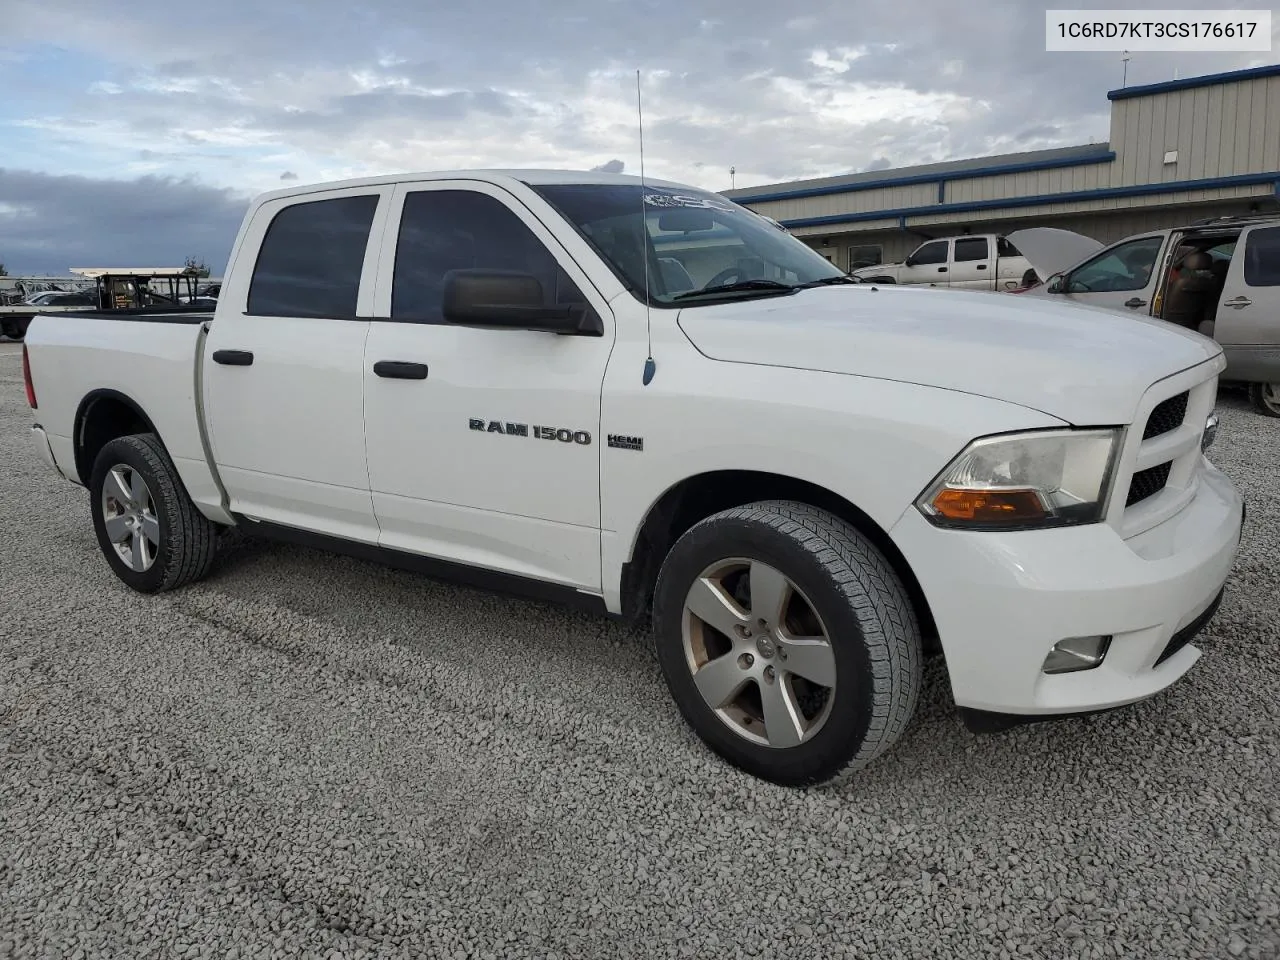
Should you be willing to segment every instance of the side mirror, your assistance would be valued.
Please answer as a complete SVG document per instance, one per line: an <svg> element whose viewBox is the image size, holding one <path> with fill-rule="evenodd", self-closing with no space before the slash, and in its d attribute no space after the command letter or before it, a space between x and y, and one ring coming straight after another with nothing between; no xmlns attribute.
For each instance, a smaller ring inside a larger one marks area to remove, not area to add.
<svg viewBox="0 0 1280 960"><path fill-rule="evenodd" d="M913 255L908 255L904 261L904 266L910 267L916 265L916 262Z"/></svg>
<svg viewBox="0 0 1280 960"><path fill-rule="evenodd" d="M532 330L571 334L603 335L602 325L589 306L566 304L546 305L541 282L534 275L511 271L472 269L449 271L445 276L441 313L447 322L465 326Z"/></svg>
<svg viewBox="0 0 1280 960"><path fill-rule="evenodd" d="M1062 293L1065 288L1065 274L1059 273L1051 276L1046 283L1046 292L1052 294Z"/></svg>

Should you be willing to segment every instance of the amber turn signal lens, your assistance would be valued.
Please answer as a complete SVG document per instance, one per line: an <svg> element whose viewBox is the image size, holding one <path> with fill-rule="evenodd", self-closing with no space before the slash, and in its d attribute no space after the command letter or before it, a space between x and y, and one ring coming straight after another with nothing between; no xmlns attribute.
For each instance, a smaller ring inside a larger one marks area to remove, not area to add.
<svg viewBox="0 0 1280 960"><path fill-rule="evenodd" d="M1033 489L986 490L958 489L944 489L933 499L933 506L940 516L950 520L977 522L1013 522L1043 519L1048 515L1039 496Z"/></svg>

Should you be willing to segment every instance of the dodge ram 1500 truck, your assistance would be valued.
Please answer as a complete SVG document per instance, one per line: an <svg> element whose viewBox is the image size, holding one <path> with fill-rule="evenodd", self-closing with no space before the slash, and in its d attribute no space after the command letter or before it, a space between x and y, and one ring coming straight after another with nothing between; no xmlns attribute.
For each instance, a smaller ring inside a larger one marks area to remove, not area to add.
<svg viewBox="0 0 1280 960"><path fill-rule="evenodd" d="M1199 333L1068 304L855 283L795 238L721 196L671 182L604 174L516 170L382 177L279 190L255 199L240 226L214 313L144 310L34 318L22 354L36 449L65 478L88 487L94 534L113 573L138 592L173 589L207 573L222 528L238 527L515 592L574 600L619 617L651 618L658 660L676 704L694 731L725 760L763 778L792 786L827 782L870 763L902 735L918 702L923 654L942 652L956 704L981 721L1088 712L1148 698L1185 675L1201 654L1189 642L1215 612L1238 547L1244 507L1231 481L1207 460L1222 348Z"/></svg>

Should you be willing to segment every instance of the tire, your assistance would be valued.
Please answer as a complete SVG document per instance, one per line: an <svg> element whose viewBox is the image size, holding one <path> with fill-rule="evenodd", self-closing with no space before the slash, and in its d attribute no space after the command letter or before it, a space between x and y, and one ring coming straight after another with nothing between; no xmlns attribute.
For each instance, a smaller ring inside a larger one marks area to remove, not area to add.
<svg viewBox="0 0 1280 960"><path fill-rule="evenodd" d="M665 559L655 589L653 625L658 659L672 697L695 733L720 757L756 777L788 787L837 782L867 765L899 740L915 710L921 685L922 647L919 625L904 585L879 551L853 526L825 511L797 502L767 501L727 510L701 521L679 538ZM743 580L769 587L775 572L786 580L780 615L760 630L757 614L780 605L756 602L741 592ZM727 707L718 694L741 681L735 669L752 677ZM834 677L825 696L803 675ZM694 607L725 619L719 629L692 612ZM798 636L826 637L829 654L810 641L797 641ZM712 699L704 696L694 676L711 667L704 680ZM766 695L775 713L766 713ZM791 704L780 714L778 703ZM747 562L746 572L733 565Z"/></svg>
<svg viewBox="0 0 1280 960"><path fill-rule="evenodd" d="M150 433L120 437L106 444L95 459L90 478L90 509L99 546L113 571L128 586L142 593L164 592L200 579L209 571L217 549L219 527L199 512L182 485L171 459L156 435ZM134 521L121 545L128 549L128 559L117 549L107 525L116 535L126 530L118 521ZM146 496L128 501L128 495L136 494L135 477L145 484ZM135 511L126 502L144 504ZM140 540L137 531L144 531L145 544ZM130 561L135 557L143 558L136 566Z"/></svg>
<svg viewBox="0 0 1280 960"><path fill-rule="evenodd" d="M11 340L19 342L24 340L26 332L26 325L14 323L6 323L0 331Z"/></svg>
<svg viewBox="0 0 1280 960"><path fill-rule="evenodd" d="M1250 383L1249 388L1249 397L1256 410L1266 416L1280 418L1280 383Z"/></svg>

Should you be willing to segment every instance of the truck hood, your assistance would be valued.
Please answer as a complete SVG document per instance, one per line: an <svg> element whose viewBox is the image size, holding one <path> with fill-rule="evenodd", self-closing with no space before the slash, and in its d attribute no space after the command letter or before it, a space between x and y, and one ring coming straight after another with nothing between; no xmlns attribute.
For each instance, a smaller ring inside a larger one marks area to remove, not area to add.
<svg viewBox="0 0 1280 960"><path fill-rule="evenodd" d="M973 291L852 284L805 290L793 295L681 309L677 323L700 353L715 360L802 369L914 383L987 397L1031 408L1077 426L1129 423L1144 391L1156 381L1221 355L1221 348L1214 340L1164 322L1140 317L1120 317L1105 309Z"/></svg>
<svg viewBox="0 0 1280 960"><path fill-rule="evenodd" d="M1043 284L1055 274L1069 269L1103 248L1104 244L1092 238L1070 231L1058 228L1038 227L1013 232L1006 237L1013 244L1029 263Z"/></svg>

